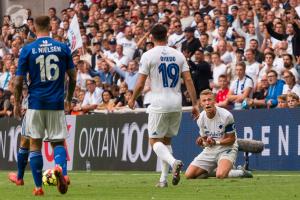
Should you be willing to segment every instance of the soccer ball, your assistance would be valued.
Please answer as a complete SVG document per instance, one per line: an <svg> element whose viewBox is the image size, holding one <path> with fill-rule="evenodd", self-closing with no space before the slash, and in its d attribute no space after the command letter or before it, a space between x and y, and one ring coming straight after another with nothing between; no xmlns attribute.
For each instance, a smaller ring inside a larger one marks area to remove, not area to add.
<svg viewBox="0 0 300 200"><path fill-rule="evenodd" d="M48 169L44 171L42 178L43 185L48 186L56 186L57 184L57 180L53 169Z"/></svg>

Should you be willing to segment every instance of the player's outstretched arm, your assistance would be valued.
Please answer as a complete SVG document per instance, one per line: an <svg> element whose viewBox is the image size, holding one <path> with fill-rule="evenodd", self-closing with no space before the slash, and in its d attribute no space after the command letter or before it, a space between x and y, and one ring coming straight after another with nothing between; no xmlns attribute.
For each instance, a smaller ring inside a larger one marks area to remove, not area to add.
<svg viewBox="0 0 300 200"><path fill-rule="evenodd" d="M14 90L15 101L14 110L14 116L15 118L20 120L21 118L21 107L20 105L22 93L23 83L23 76L17 76L15 77Z"/></svg>
<svg viewBox="0 0 300 200"><path fill-rule="evenodd" d="M199 116L199 106L198 108L196 93L194 85L189 71L186 71L182 73L182 76L184 80L185 84L189 94L192 101L193 108L192 113L194 119L197 119Z"/></svg>
<svg viewBox="0 0 300 200"><path fill-rule="evenodd" d="M70 111L71 102L73 95L76 85L76 72L74 68L67 70L67 73L69 77L69 82L67 94L66 98L66 102L67 102L65 110L68 112Z"/></svg>
<svg viewBox="0 0 300 200"><path fill-rule="evenodd" d="M133 93L132 97L131 98L128 103L129 108L134 109L135 101L136 99L140 94L144 87L147 77L147 75L143 74L139 74L139 76L136 83Z"/></svg>

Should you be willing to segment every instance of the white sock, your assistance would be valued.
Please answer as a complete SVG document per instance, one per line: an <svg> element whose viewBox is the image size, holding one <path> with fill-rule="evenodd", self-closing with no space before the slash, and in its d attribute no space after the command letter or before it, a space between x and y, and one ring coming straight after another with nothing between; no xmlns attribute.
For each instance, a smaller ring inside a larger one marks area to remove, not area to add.
<svg viewBox="0 0 300 200"><path fill-rule="evenodd" d="M158 157L159 158L163 161L167 162L170 166L174 166L173 165L176 159L173 157L166 145L165 145L161 142L157 142L153 145L153 149L156 154Z"/></svg>
<svg viewBox="0 0 300 200"><path fill-rule="evenodd" d="M164 182L167 181L168 174L169 170L169 165L166 161L162 161L161 167L161 171L160 182ZM166 145L166 146L171 154L173 153L172 150L172 149L171 145Z"/></svg>
<svg viewBox="0 0 300 200"><path fill-rule="evenodd" d="M243 170L233 169L229 172L228 177L233 178L238 177L242 177L244 175L244 171Z"/></svg>

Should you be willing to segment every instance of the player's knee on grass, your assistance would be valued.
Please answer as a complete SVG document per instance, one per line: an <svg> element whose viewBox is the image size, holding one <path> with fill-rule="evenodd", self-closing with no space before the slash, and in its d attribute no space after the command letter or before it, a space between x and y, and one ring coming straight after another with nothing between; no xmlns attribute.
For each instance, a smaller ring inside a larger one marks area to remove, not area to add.
<svg viewBox="0 0 300 200"><path fill-rule="evenodd" d="M227 178L228 177L228 173L223 173L225 172L221 173L217 173L216 175L216 178L221 179Z"/></svg>
<svg viewBox="0 0 300 200"><path fill-rule="evenodd" d="M191 165L187 168L187 169L185 173L186 180L187 179L195 179L199 176L204 173L208 173L206 171L198 167Z"/></svg>

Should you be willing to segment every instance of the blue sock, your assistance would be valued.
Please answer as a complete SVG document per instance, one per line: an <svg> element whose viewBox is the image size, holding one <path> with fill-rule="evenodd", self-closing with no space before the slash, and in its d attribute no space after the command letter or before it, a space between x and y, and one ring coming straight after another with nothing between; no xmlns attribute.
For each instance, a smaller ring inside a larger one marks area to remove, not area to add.
<svg viewBox="0 0 300 200"><path fill-rule="evenodd" d="M57 164L62 167L62 171L64 176L68 175L67 174L67 164L66 155L66 151L64 146L59 146L61 145L54 147L54 156L55 164Z"/></svg>
<svg viewBox="0 0 300 200"><path fill-rule="evenodd" d="M29 156L30 160L30 165L32 172L33 177L36 187L42 187L42 174L43 164L43 160L42 156L41 151L31 151Z"/></svg>
<svg viewBox="0 0 300 200"><path fill-rule="evenodd" d="M28 160L29 150L27 148L19 147L18 156L17 154L18 163L17 161L18 172L17 176L18 180L23 179L26 166L27 166Z"/></svg>

